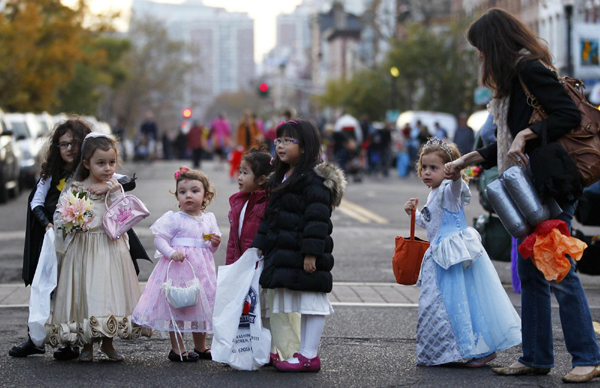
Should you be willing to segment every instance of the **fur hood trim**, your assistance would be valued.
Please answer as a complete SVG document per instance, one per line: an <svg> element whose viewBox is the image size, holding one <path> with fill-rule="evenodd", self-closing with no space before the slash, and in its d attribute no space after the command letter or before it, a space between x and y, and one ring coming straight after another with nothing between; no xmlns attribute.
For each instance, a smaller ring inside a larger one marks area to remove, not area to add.
<svg viewBox="0 0 600 388"><path fill-rule="evenodd" d="M314 170L317 175L323 178L325 187L331 191L331 202L332 208L339 206L347 186L347 180L342 169L331 163L327 162L323 162L314 167Z"/></svg>

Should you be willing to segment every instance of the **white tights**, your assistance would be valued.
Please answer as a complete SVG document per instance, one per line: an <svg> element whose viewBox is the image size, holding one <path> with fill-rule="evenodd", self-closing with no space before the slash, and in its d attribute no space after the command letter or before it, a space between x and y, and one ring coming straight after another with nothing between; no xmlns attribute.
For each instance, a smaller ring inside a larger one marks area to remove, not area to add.
<svg viewBox="0 0 600 388"><path fill-rule="evenodd" d="M301 317L301 337L300 354L309 359L315 358L318 352L318 348L325 324L325 315L307 315L303 314ZM294 357L287 360L290 363L300 363L297 358Z"/></svg>

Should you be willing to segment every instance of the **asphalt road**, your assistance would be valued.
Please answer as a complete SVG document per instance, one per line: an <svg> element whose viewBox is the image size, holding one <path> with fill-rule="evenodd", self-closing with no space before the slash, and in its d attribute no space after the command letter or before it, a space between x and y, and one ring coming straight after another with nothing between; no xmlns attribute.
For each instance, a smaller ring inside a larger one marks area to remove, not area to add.
<svg viewBox="0 0 600 388"><path fill-rule="evenodd" d="M558 320L554 322L556 366L549 376L499 377L490 372L490 367L508 364L519 357L520 346L504 351L488 366L477 369L468 369L460 365L440 367L417 367L415 354L416 308L336 307L336 311L328 320L322 340L320 353L323 367L319 374L282 374L267 366L256 372L241 372L210 361L203 361L193 364L174 363L167 360L169 340L157 338L129 341L117 341L116 346L126 357L124 364L105 361L83 364L76 361L60 362L53 360L50 347L45 354L21 359L0 356L0 387L44 386L49 387L89 386L114 387L185 387L190 386L213 387L388 387L511 387L515 386L556 387L563 386L559 378L570 370L570 356L566 353ZM3 309L0 318L0 333L5 340L0 345L0 354L6 354L16 338L23 338L23 323L27 318L27 309ZM594 318L599 319L600 315L597 309Z"/></svg>

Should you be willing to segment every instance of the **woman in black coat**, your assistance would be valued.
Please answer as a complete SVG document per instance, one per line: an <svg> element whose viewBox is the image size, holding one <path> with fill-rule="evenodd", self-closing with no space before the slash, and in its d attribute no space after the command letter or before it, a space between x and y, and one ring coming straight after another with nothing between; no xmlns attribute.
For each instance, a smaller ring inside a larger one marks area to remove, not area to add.
<svg viewBox="0 0 600 388"><path fill-rule="evenodd" d="M445 170L447 176L452 176L468 165L480 163L486 168L498 165L500 173L512 165L528 166L528 155L540 147L542 138L545 134L550 142L554 142L579 124L581 116L574 103L558 80L556 74L550 69L552 61L551 55L546 46L521 22L503 10L493 8L472 24L468 33L469 42L479 50L479 55L482 60L482 82L494 91L494 100L489 104L497 125L496 142L486 147L467 154L455 161L447 164ZM551 292L556 295L567 350L572 356L573 370L562 379L566 382L586 382L600 375L600 352L594 331L589 307L582 285L575 271L575 261L571 259L572 267L567 276L559 283L547 281L531 260L524 260L519 254L518 261L518 271L521 282L523 356L509 367L491 369L496 373L502 375L548 374L554 365L551 308ZM574 203L581 191L574 162L566 155L561 164L552 169L548 166L531 166L533 172L546 170L564 181L561 195L557 199L564 212L557 218L566 222L569 228L574 210ZM536 97L548 116L545 120L534 124L528 124L534 109L529 105L519 76L529 91Z"/></svg>
<svg viewBox="0 0 600 388"><path fill-rule="evenodd" d="M271 313L286 313L297 312L302 314L301 350L290 359L274 364L279 371L314 372L320 370L320 361L317 352L326 316L333 311L326 294L332 290L333 247L331 215L332 209L340 203L346 183L343 173L338 167L320 161L320 141L316 126L310 122L298 119L280 123L277 129L276 154L274 161L275 171L268 182L269 203L252 246L264 253L264 267L260 280L261 287L275 290Z"/></svg>

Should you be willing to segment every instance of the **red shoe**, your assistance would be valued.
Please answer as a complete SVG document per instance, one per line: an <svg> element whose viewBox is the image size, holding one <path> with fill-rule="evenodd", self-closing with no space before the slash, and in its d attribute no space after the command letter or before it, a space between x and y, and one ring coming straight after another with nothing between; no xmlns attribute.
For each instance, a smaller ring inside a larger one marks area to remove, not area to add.
<svg viewBox="0 0 600 388"><path fill-rule="evenodd" d="M270 353L270 360L267 366L275 366L275 364L281 361L278 353Z"/></svg>
<svg viewBox="0 0 600 388"><path fill-rule="evenodd" d="M315 373L320 371L321 362L319 357L317 355L315 358L309 359L305 357L299 353L295 353L292 357L296 357L300 363L292 364L287 361L283 361L279 362L274 365L277 370L284 372L310 372Z"/></svg>

